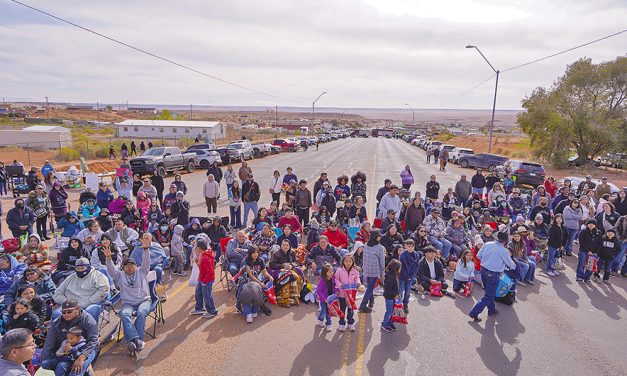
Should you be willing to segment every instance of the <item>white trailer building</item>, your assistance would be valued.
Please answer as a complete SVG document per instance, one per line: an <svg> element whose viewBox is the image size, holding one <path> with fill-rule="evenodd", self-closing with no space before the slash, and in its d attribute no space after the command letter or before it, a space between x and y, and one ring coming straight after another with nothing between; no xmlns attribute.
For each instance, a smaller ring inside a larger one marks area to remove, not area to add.
<svg viewBox="0 0 627 376"><path fill-rule="evenodd" d="M8 129L0 130L0 146L16 146L25 147L33 149L58 149L61 147L72 146L72 139L71 130L62 126L52 125L35 125L18 130Z"/></svg>
<svg viewBox="0 0 627 376"><path fill-rule="evenodd" d="M155 120L144 120L128 119L116 124L119 138L166 139L177 139L185 137L193 139L197 137L204 140L214 140L226 137L226 126L220 122L198 121Z"/></svg>

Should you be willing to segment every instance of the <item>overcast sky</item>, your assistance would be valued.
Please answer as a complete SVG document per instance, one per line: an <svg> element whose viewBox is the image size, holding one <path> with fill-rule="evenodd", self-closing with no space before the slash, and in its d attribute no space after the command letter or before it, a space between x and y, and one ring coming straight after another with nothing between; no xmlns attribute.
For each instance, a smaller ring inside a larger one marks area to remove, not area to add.
<svg viewBox="0 0 627 376"><path fill-rule="evenodd" d="M0 96L10 100L43 101L46 95L53 101L150 103L224 105L309 106L322 90L328 92L316 105L322 107L402 107L406 102L415 108L491 108L494 85L493 79L469 94L451 103L444 104L490 76L493 72L476 51L464 48L468 43L477 45L497 69L505 69L627 28L627 0L507 0L491 1L485 0L411 1L407 0L227 1L188 0L180 1L72 1L22 0L28 4L115 38L210 74L281 98L270 97L233 87L157 60L50 18L7 0L0 0ZM627 32L611 39L517 70L501 74L497 109L518 109L522 98L537 86L549 86L564 70L566 65L586 55L596 62L610 60L627 53Z"/></svg>

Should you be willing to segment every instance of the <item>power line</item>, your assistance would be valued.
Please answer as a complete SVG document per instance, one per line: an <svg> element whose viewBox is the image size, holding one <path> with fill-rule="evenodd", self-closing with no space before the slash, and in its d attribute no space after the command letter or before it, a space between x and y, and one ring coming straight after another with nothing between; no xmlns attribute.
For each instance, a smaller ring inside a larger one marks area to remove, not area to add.
<svg viewBox="0 0 627 376"><path fill-rule="evenodd" d="M258 94L279 99L297 102L299 102L291 99L285 98L261 91L233 82L229 81L177 62L140 48L103 34L52 14L16 0L9 0L15 3L70 25L100 37L155 58L176 66L204 76L232 86Z"/></svg>
<svg viewBox="0 0 627 376"><path fill-rule="evenodd" d="M473 87L464 92L452 99L438 106L439 107L443 107L455 101L468 94L488 81L497 75L495 74L492 75Z"/></svg>
<svg viewBox="0 0 627 376"><path fill-rule="evenodd" d="M500 73L502 73L529 65L551 58L567 52L573 51L573 50L593 44L603 40L608 39L621 34L627 32L627 29L605 36L583 44L561 51L541 58L531 61L515 66L511 67L501 71Z"/></svg>

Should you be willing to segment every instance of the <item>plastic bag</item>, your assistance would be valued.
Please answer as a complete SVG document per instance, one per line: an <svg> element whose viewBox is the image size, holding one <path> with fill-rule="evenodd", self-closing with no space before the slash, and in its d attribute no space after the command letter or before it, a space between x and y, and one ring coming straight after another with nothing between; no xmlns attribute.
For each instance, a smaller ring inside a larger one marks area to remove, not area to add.
<svg viewBox="0 0 627 376"><path fill-rule="evenodd" d="M345 317L343 312L340 308L339 303L339 298L334 293L333 295L329 295L326 302L328 310L330 316L335 317L343 318Z"/></svg>
<svg viewBox="0 0 627 376"><path fill-rule="evenodd" d="M24 234L19 237L20 247L21 248L25 246L28 242L28 234Z"/></svg>
<svg viewBox="0 0 627 376"><path fill-rule="evenodd" d="M396 299L394 303L394 307L391 319L392 322L402 324L408 324L407 318L407 314L404 312L404 308L401 300L400 299Z"/></svg>
<svg viewBox="0 0 627 376"><path fill-rule="evenodd" d="M197 264L193 263L192 265L192 269L190 277L188 282L189 286L197 286L199 277L199 268Z"/></svg>
<svg viewBox="0 0 627 376"><path fill-rule="evenodd" d="M442 289L442 284L443 283L439 282L438 283L430 285L430 295L434 297L441 297L443 296Z"/></svg>
<svg viewBox="0 0 627 376"><path fill-rule="evenodd" d="M345 292L347 304L351 309L356 310L357 308L356 302L357 288L360 287L356 284L344 284L346 285L342 285L342 290Z"/></svg>
<svg viewBox="0 0 627 376"><path fill-rule="evenodd" d="M277 305L277 301L276 294L274 288L273 282L272 281L268 281L263 289L263 291L267 298L269 303L275 305Z"/></svg>
<svg viewBox="0 0 627 376"><path fill-rule="evenodd" d="M596 273L598 272L598 260L599 260L598 256L589 256L589 257L586 263L586 270Z"/></svg>
<svg viewBox="0 0 627 376"><path fill-rule="evenodd" d="M472 277L469 277L467 282L464 285L462 293L462 296L466 298L470 296L471 296L473 287L474 281Z"/></svg>

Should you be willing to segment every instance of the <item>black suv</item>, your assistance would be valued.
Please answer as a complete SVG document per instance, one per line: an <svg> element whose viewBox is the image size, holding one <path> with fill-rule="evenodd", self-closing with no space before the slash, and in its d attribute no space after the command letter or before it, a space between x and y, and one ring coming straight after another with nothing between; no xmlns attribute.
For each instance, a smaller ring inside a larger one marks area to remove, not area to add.
<svg viewBox="0 0 627 376"><path fill-rule="evenodd" d="M491 154L485 153L480 154L476 154L472 155L469 154L463 155L458 158L458 162L461 167L465 168L469 167L486 169L491 172L496 170L496 166L503 165L508 159L507 157Z"/></svg>
<svg viewBox="0 0 627 376"><path fill-rule="evenodd" d="M519 186L524 184L527 185L537 186L543 184L545 177L545 171L542 165L537 163L520 161L518 160L508 160L502 165L497 167L497 173L500 178L502 178L511 173L515 178L516 185Z"/></svg>

